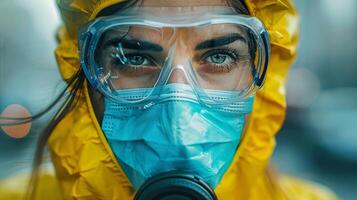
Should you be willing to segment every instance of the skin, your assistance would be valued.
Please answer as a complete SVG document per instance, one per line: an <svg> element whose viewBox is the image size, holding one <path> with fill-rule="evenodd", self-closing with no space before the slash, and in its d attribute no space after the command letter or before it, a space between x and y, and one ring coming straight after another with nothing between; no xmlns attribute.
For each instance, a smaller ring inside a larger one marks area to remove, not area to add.
<svg viewBox="0 0 357 200"><path fill-rule="evenodd" d="M214 31L209 33L204 30L181 30L177 34L179 38L177 43L179 51L175 53L175 63L179 63L183 60L187 60L188 56L193 60L198 53L192 52L193 47L187 46L187 44L196 44L192 41L204 41L208 34L211 37L215 35L218 37L224 33L222 30L230 31L225 27L215 27ZM168 0L144 0L140 2L141 6L145 6L149 7L154 6L169 7L167 12L170 12L170 9L175 9L178 7L203 6L218 6L227 7L227 11L231 11L231 9L228 5L227 1L221 0L178 0L174 1ZM104 96L94 89L90 87L89 92L90 98L98 121L101 125L102 121L104 108L103 104L104 100ZM158 35L154 33L147 30L135 30L131 31L133 35L144 37L151 36L150 38L153 42L160 43L160 38L154 37ZM174 70L169 79L168 82L173 82L186 83L187 81L184 73L180 70ZM168 51L169 45L162 44L164 51ZM173 34L169 31L165 31L161 34ZM244 44L232 44L234 45L242 45ZM241 31L242 35L246 34ZM219 89L217 88L211 88L214 89ZM143 31L145 33L143 36ZM197 33L193 32L197 31Z"/></svg>

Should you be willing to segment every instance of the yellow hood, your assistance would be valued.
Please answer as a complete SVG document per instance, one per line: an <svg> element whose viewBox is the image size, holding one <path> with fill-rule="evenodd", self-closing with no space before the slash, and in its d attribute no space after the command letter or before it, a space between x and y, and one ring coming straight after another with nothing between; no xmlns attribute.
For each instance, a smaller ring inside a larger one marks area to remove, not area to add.
<svg viewBox="0 0 357 200"><path fill-rule="evenodd" d="M272 178L268 177L267 166L275 145L275 136L282 124L285 116L286 103L285 98L285 83L289 66L292 62L295 56L298 37L298 16L290 0L246 0L250 13L264 22L271 36L271 58L264 88L256 95L253 111L244 137L233 162L215 191L220 199L228 200L245 199L284 199L283 191L279 189ZM135 191L114 156L102 132L92 108L86 87L85 92L76 106L58 125L49 140L49 146L56 171L56 175L65 199L132 199ZM56 51L56 57L63 77L66 81L80 68L77 50L76 34L78 26L94 18L101 9L117 3L121 0L57 0L60 9L64 25L59 32L59 45Z"/></svg>

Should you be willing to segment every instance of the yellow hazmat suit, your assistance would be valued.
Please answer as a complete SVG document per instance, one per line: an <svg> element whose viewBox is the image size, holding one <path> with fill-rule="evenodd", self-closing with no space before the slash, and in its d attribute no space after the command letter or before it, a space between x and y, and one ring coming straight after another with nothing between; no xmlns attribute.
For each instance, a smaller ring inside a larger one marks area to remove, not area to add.
<svg viewBox="0 0 357 200"><path fill-rule="evenodd" d="M298 38L298 16L290 0L245 0L251 15L258 17L265 24L271 39L271 58L265 84L262 90L257 93L252 114L243 139L238 149L233 162L215 191L219 199L224 200L278 200L282 199L305 200L329 200L336 199L334 195L325 188L277 174L268 171L269 160L275 146L275 136L282 124L285 116L286 103L285 98L285 83L289 66L295 57ZM60 122L51 136L48 143L55 168L56 176L45 175L41 177L36 199L109 199L128 200L133 198L135 191L117 161L106 140L94 113L88 93L86 84L85 91L76 107ZM117 3L122 0L57 0L64 23L58 34L59 45L55 52L62 76L66 81L80 68L76 42L77 28L95 17L102 9ZM21 190L11 187L13 179L0 184L0 195L0 199L17 199ZM1 195L8 194L13 196Z"/></svg>

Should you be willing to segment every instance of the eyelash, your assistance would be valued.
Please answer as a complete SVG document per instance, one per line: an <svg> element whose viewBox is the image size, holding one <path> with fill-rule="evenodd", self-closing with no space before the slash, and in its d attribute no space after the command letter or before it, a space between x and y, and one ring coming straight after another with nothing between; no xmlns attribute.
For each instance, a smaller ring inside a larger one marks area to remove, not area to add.
<svg viewBox="0 0 357 200"><path fill-rule="evenodd" d="M205 52L202 56L202 58L200 64L202 64L208 73L209 72L215 72L215 73L219 72L223 73L226 72L230 72L233 68L239 57L237 50L227 48L229 49L215 49ZM217 54L222 54L227 55L234 61L228 64L223 64L207 63L206 60L209 57L214 55Z"/></svg>
<svg viewBox="0 0 357 200"><path fill-rule="evenodd" d="M149 65L135 65L122 63L121 59L117 56L116 55L112 55L113 61L115 65L117 65L120 70L131 71L136 71L141 70L146 67L153 67L158 65L156 63L153 57L152 59L152 56L138 53L137 53L129 53L125 55L124 54L125 58L129 58L135 56L140 56L144 58L142 59L147 59L149 63Z"/></svg>
<svg viewBox="0 0 357 200"><path fill-rule="evenodd" d="M229 48L225 49L216 49L210 50L206 52L201 56L202 58L200 64L202 64L205 71L213 73L220 73L229 72L236 66L235 63L237 63L239 56L236 49L232 49ZM129 58L133 56L140 56L148 60L149 64L137 65L127 64L123 64L119 56L117 55L112 55L113 60L113 64L115 64L120 70L127 71L137 71L142 70L145 68L153 68L158 65L157 64L152 56L140 53L129 53L124 56L127 58ZM217 54L221 54L229 56L232 61L231 63L225 64L208 63L205 59Z"/></svg>

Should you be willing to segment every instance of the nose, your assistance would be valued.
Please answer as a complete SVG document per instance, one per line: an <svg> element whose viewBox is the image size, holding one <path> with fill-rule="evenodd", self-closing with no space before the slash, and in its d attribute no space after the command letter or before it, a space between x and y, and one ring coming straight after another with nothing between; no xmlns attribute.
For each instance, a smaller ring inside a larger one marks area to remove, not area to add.
<svg viewBox="0 0 357 200"><path fill-rule="evenodd" d="M185 72L184 67L181 65L177 65L173 67L169 76L167 83L179 83L188 84L187 76Z"/></svg>
<svg viewBox="0 0 357 200"><path fill-rule="evenodd" d="M171 69L167 83L179 83L188 84L188 78L187 69L189 69L190 65L189 59L188 58L190 57L190 53L189 49L186 44L187 43L181 42L183 41L181 37L182 33L180 33L175 43L174 48L174 52Z"/></svg>

